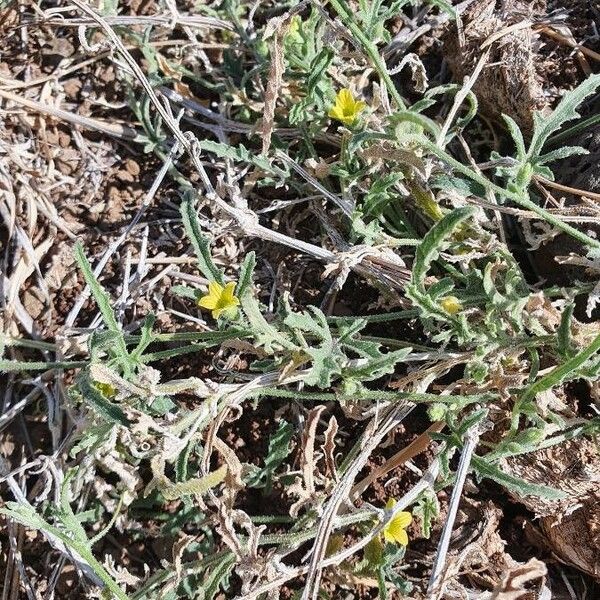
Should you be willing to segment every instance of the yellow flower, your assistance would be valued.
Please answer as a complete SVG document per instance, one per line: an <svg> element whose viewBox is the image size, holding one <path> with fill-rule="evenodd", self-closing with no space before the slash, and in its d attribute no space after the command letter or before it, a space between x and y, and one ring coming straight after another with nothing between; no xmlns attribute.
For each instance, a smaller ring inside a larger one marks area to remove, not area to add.
<svg viewBox="0 0 600 600"><path fill-rule="evenodd" d="M106 398L111 398L116 395L117 391L115 387L109 383L102 383L97 381L92 385Z"/></svg>
<svg viewBox="0 0 600 600"><path fill-rule="evenodd" d="M300 32L302 21L301 17L298 15L294 15L291 20L286 37L286 41L290 41L293 43L302 43L302 38Z"/></svg>
<svg viewBox="0 0 600 600"><path fill-rule="evenodd" d="M447 312L452 315L454 315L461 311L463 307L459 300L453 296L444 297L440 302L441 307Z"/></svg>
<svg viewBox="0 0 600 600"><path fill-rule="evenodd" d="M360 112L367 106L365 102L355 100L350 89L343 89L338 92L335 103L328 112L329 117L340 121L349 126L355 123Z"/></svg>
<svg viewBox="0 0 600 600"><path fill-rule="evenodd" d="M408 536L406 531L405 531L412 521L412 516L410 512L400 512L395 515L383 529L383 535L386 542L398 544L404 546L408 546ZM393 499L389 499L386 505L386 510L391 510L397 502Z"/></svg>
<svg viewBox="0 0 600 600"><path fill-rule="evenodd" d="M213 318L217 319L225 312L233 312L232 310L240 304L239 300L234 294L236 283L231 281L224 286L215 281L209 283L208 294L198 300L198 306L212 311Z"/></svg>

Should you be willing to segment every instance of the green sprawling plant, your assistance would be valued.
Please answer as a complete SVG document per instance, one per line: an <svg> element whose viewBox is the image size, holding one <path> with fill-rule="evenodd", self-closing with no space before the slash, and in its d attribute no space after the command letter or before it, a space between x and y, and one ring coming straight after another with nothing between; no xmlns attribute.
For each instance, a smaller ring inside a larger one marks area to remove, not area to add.
<svg viewBox="0 0 600 600"><path fill-rule="evenodd" d="M576 380L595 381L600 373L600 330L575 320L573 302L594 286L574 283L571 289L533 288L483 203L522 207L592 252L600 242L543 208L532 184L538 176L551 180L553 162L583 151L580 147L548 148L566 125L577 126L577 107L600 87L600 75L593 75L564 96L549 119L536 115L533 136L527 141L510 115L503 116L514 146L512 155L487 154L496 168L486 176L466 159L454 141L469 129L477 115L477 99L471 91L454 120L444 125L435 115L463 89L453 84L430 89L411 105L395 83L382 56L382 45L391 41L387 25L411 4L455 15L448 2L361 0L355 6L346 1L264 3L248 22L252 2L229 0L199 6L199 13L231 24L215 37L229 45L212 71L201 72L176 63L176 56L150 44L154 33L118 28L119 35L142 48L151 85L159 89L184 76L198 88L219 96L228 118L204 111L211 123L186 151L209 166L181 158L170 172L181 193L181 221L206 286L174 286L171 291L208 325L200 331L156 332L156 316L149 313L135 332L125 331L114 312L111 297L96 278L81 243L75 247L75 259L102 317L102 325L89 334L86 356L60 361L0 361L1 371L74 370L75 376L68 386L69 408L79 419L62 459L68 470L55 495L34 505L22 498L6 503L1 513L37 531L108 597L133 600L234 597L263 598L283 584L298 592L298 577L311 572L309 548L344 574L376 580L382 599L393 589L409 594L412 586L402 573L408 510L419 526L406 535L428 538L439 517L437 490L456 484L451 460L475 431L479 441L468 466L477 481L492 480L516 496L562 497L565 492L512 476L502 461L573 437L598 433L599 418L573 424L559 407L539 403L540 395ZM270 309L268 282L256 265L267 258L258 242L239 264L224 268L216 261L211 232L202 224L225 216L247 235L281 243L329 263L326 274L335 279L328 299L343 298L348 276L385 308L367 315L332 316L327 304L301 304L292 292L278 293ZM395 408L424 406L423 429L435 422L436 476L404 505L372 506L350 491L358 484L363 450ZM102 539L113 527L143 541L143 523L151 521L175 541L172 559L136 575L115 567L97 550ZM229 440L220 439L220 428L260 402L278 417L273 430L264 434L264 453L251 462L239 456ZM144 151L168 157L173 133L135 80L124 74L133 113L145 132ZM305 242L281 232L265 199L276 193L288 201L311 202L317 221ZM213 367L216 354L230 348L245 358L243 370L196 369L194 376L163 380L164 366L196 355ZM360 428L336 438L342 416ZM274 496L287 505L285 511L269 508ZM261 514L253 513L249 498L260 498ZM358 539L366 542L347 556L344 552ZM104 497L90 494L93 481ZM2 346L24 343L2 338ZM365 68L373 75L359 84ZM333 509L330 525L321 517ZM270 145L261 145L268 130Z"/></svg>

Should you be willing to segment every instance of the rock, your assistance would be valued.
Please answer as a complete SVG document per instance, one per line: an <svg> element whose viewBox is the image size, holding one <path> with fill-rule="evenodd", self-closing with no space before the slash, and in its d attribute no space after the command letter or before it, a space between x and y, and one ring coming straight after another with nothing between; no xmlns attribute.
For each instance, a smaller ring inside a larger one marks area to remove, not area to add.
<svg viewBox="0 0 600 600"><path fill-rule="evenodd" d="M600 455L595 440L578 438L538 451L507 459L500 465L504 472L532 483L549 486L565 493L565 499L553 501L532 496L514 498L538 516L549 547L559 559L600 580Z"/></svg>

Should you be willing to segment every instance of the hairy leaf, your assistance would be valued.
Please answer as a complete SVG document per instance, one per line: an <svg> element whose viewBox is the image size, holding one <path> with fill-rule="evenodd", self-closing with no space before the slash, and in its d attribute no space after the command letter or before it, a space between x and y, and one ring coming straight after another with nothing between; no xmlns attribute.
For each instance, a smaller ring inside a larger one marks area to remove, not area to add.
<svg viewBox="0 0 600 600"><path fill-rule="evenodd" d="M417 249L412 274L412 283L416 286L424 290L424 279L431 263L438 257L444 243L459 225L470 217L475 213L475 209L471 207L463 207L454 210L446 215L430 229Z"/></svg>
<svg viewBox="0 0 600 600"><path fill-rule="evenodd" d="M210 253L210 244L208 238L202 233L197 215L190 197L189 196L181 203L181 213L186 232L193 246L196 253L200 270L204 276L211 281L215 281L222 285L225 285L223 273L215 264Z"/></svg>
<svg viewBox="0 0 600 600"><path fill-rule="evenodd" d="M562 99L550 116L545 116L538 112L534 112L534 131L529 149L527 153L527 160L535 162L542 150L544 145L550 136L561 128L563 124L580 116L576 109L587 97L594 93L597 87L600 86L600 74L592 74L578 86L574 89L565 93Z"/></svg>

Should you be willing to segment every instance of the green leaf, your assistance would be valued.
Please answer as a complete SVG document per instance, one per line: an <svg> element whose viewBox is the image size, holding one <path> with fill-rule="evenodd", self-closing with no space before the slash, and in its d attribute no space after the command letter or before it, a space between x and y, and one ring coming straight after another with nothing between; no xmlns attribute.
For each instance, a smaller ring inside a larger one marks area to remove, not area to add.
<svg viewBox="0 0 600 600"><path fill-rule="evenodd" d="M201 295L200 291L198 289L187 286L181 285L176 285L172 287L171 286L170 291L180 297L189 299L196 302Z"/></svg>
<svg viewBox="0 0 600 600"><path fill-rule="evenodd" d="M213 262L210 250L210 244L208 238L202 234L198 218L191 199L188 195L181 205L181 214L185 229L197 255L199 268L203 275L210 281L215 281L224 286L225 284L223 273Z"/></svg>
<svg viewBox="0 0 600 600"><path fill-rule="evenodd" d="M320 310L313 306L309 306L308 311L302 312L291 312L284 318L284 324L292 330L298 330L308 334L313 334L318 340L331 340L332 338L327 322L326 318Z"/></svg>
<svg viewBox="0 0 600 600"><path fill-rule="evenodd" d="M520 478L509 475L503 471L496 465L490 463L481 457L473 456L471 464L478 475L483 478L491 479L513 492L521 496L534 496L551 500L558 500L566 497L567 494L559 490L547 486L530 483Z"/></svg>
<svg viewBox="0 0 600 600"><path fill-rule="evenodd" d="M159 488L164 498L168 501L177 500L186 496L195 495L202 496L211 489L215 487L224 480L228 468L224 465L216 470L200 478L192 478L182 482L172 483L167 480L160 483Z"/></svg>
<svg viewBox="0 0 600 600"><path fill-rule="evenodd" d="M41 361L32 362L22 361L0 360L0 373L36 371L44 371L52 369L70 369L84 367L87 363L84 361L45 362Z"/></svg>
<svg viewBox="0 0 600 600"><path fill-rule="evenodd" d="M99 10L100 14L104 17L109 16L117 16L118 12L118 0L102 0L99 5Z"/></svg>
<svg viewBox="0 0 600 600"><path fill-rule="evenodd" d="M241 305L242 310L249 322L257 345L264 348L268 353L273 353L278 347L296 350L296 346L282 333L268 323L262 314L258 303L254 297L247 293Z"/></svg>
<svg viewBox="0 0 600 600"><path fill-rule="evenodd" d="M447 214L430 229L417 249L414 262L412 276L412 283L423 291L425 276L432 262L437 259L445 241L461 223L471 217L477 211L472 207L460 207Z"/></svg>
<svg viewBox="0 0 600 600"><path fill-rule="evenodd" d="M529 149L527 153L527 159L531 162L537 162L537 158L540 154L546 142L551 135L559 130L563 124L580 116L576 109L587 97L594 93L597 87L600 86L600 74L592 74L578 86L574 89L565 93L565 94L551 115L547 116L539 112L534 112L534 131Z"/></svg>
<svg viewBox="0 0 600 600"><path fill-rule="evenodd" d="M486 455L487 461L496 460L501 457L528 453L537 450L545 438L545 430L542 428L529 428L519 432L513 437L500 441L492 453Z"/></svg>
<svg viewBox="0 0 600 600"><path fill-rule="evenodd" d="M462 195L467 196L471 195L480 198L485 198L486 194L485 187L479 183L470 179L466 179L449 174L441 173L432 175L430 182L431 189L440 189L444 191L457 192Z"/></svg>
<svg viewBox="0 0 600 600"><path fill-rule="evenodd" d="M393 373L397 364L401 362L412 352L412 348L404 348L399 350L386 353L380 353L379 357L367 359L365 363L359 367L345 368L343 374L347 376L364 381L368 381L377 379L387 374Z"/></svg>
<svg viewBox="0 0 600 600"><path fill-rule="evenodd" d="M75 259L94 298L97 304L105 324L108 329L116 334L114 340L113 353L122 364L127 371L130 360L126 347L122 331L115 317L110 297L106 291L101 286L94 275L90 264L85 255L83 246L79 240L75 245L74 252Z"/></svg>
<svg viewBox="0 0 600 600"><path fill-rule="evenodd" d="M447 13L451 17L454 19L457 15L455 8L448 2L444 0L425 0L427 3L437 7L442 11Z"/></svg>
<svg viewBox="0 0 600 600"><path fill-rule="evenodd" d="M97 426L88 426L79 434L80 438L69 451L69 456L73 458L80 452L85 450L88 454L92 454L106 442L112 431L115 424L111 421Z"/></svg>
<svg viewBox="0 0 600 600"><path fill-rule="evenodd" d="M557 331L557 350L563 359L568 359L572 357L574 353L571 337L571 329L575 305L572 303L566 306L562 312L560 325Z"/></svg>
<svg viewBox="0 0 600 600"><path fill-rule="evenodd" d="M574 376L577 370L581 367L600 350L600 335L598 335L588 347L581 351L561 365L557 367L524 390L523 394L515 406L516 414L521 405L525 404L535 398L537 394L552 388L561 383L568 377ZM513 416L518 417L518 413Z"/></svg>
<svg viewBox="0 0 600 600"><path fill-rule="evenodd" d="M291 125L296 125L305 121L308 119L307 112L309 108L316 105L316 110L323 112L326 101L326 95L331 87L327 75L327 71L334 57L333 51L328 47L323 47L312 60L308 72L306 83L306 96L299 102L293 105L289 113L289 121Z"/></svg>
<svg viewBox="0 0 600 600"><path fill-rule="evenodd" d="M476 425L486 418L489 412L488 408L481 408L483 409L476 410L469 414L461 421L460 426L456 430L456 435L461 438L471 429Z"/></svg>
<svg viewBox="0 0 600 600"><path fill-rule="evenodd" d="M371 569L378 567L382 563L383 555L383 544L380 536L376 536L371 539L364 549L364 557L367 563Z"/></svg>
<svg viewBox="0 0 600 600"><path fill-rule="evenodd" d="M287 176L286 171L272 165L269 160L251 152L241 144L237 147L209 140L200 140L197 142L200 149L214 154L220 158L228 158L235 161L248 163L254 165L267 173L274 174L283 177Z"/></svg>
<svg viewBox="0 0 600 600"><path fill-rule="evenodd" d="M309 305L308 310L300 313L294 312L289 312L284 319L284 324L291 330L299 345L298 349L310 357L312 364L309 372L305 377L305 384L314 385L323 389L330 387L334 376L341 374L343 365L348 361L341 349L340 343L333 338L325 316L319 309ZM312 338L320 342L319 346L307 343L304 339L305 334L312 343Z"/></svg>
<svg viewBox="0 0 600 600"><path fill-rule="evenodd" d="M417 505L413 508L412 512L414 516L418 517L421 523L421 530L424 538L429 539L431 534L432 527L440 511L439 503L436 495L427 489L420 497Z"/></svg>
<svg viewBox="0 0 600 600"><path fill-rule="evenodd" d="M433 284L427 290L428 294L434 301L438 301L442 298L449 295L454 290L455 284L454 280L449 277L444 277Z"/></svg>
<svg viewBox="0 0 600 600"><path fill-rule="evenodd" d="M310 348L303 350L311 357L312 365L309 373L305 376L304 381L308 386L316 386L322 389L326 389L331 387L333 376L342 374L341 362L345 360L345 356L331 344L326 343L318 348Z"/></svg>
<svg viewBox="0 0 600 600"><path fill-rule="evenodd" d="M92 541L88 540L86 532L82 525L82 521L83 515L75 515L71 507L70 482L76 474L76 469L71 467L66 473L60 488L60 492L59 503L60 509L57 513L57 517L76 539L84 544L88 544L92 545Z"/></svg>
<svg viewBox="0 0 600 600"><path fill-rule="evenodd" d="M97 585L103 583L118 600L130 600L105 569L102 564L95 559L88 541L79 539L73 531L67 532L52 525L35 512L32 506L13 502L6 502L6 508L0 508L0 513L14 519L25 526L39 531L57 548L62 549L63 554L67 554L65 547L72 551L68 554L73 562Z"/></svg>
<svg viewBox="0 0 600 600"><path fill-rule="evenodd" d="M242 299L251 288L253 281L254 270L256 265L256 254L252 251L245 256L240 269L239 278L236 287L235 293L240 300Z"/></svg>
<svg viewBox="0 0 600 600"><path fill-rule="evenodd" d="M294 426L285 421L281 421L276 432L270 437L267 455L265 459L264 467L258 470L252 474L248 482L248 487L259 488L265 488L267 494L269 493L273 476L276 470L290 454L289 444L294 434Z"/></svg>
<svg viewBox="0 0 600 600"><path fill-rule="evenodd" d="M525 142L521 131L519 127L512 117L502 113L502 118L503 118L512 137L516 147L517 153L517 158L520 160L524 160L526 153Z"/></svg>
<svg viewBox="0 0 600 600"><path fill-rule="evenodd" d="M158 396L153 399L150 403L146 403L148 410L153 414L161 416L177 408L177 404L176 404L167 396Z"/></svg>
<svg viewBox="0 0 600 600"><path fill-rule="evenodd" d="M538 166L546 163L551 162L569 157L575 155L585 155L590 153L586 149L578 146L566 146L559 149L554 150L543 155L538 158L536 162Z"/></svg>
<svg viewBox="0 0 600 600"><path fill-rule="evenodd" d="M511 199L519 205L535 213L549 223L591 248L600 248L600 242L569 225L553 214L547 211L528 198L524 189L515 189L514 183L507 190L493 183L475 171L454 158L434 143L422 135L407 135L407 141L420 145L460 173L483 186L488 190L492 190L501 197ZM528 163L527 167L532 170L532 166Z"/></svg>
<svg viewBox="0 0 600 600"><path fill-rule="evenodd" d="M199 598L203 600L213 600L221 590L226 591L228 588L228 579L236 563L236 559L233 553L225 553L223 557L215 564L211 565L210 569L206 569L205 577L202 583L202 587Z"/></svg>
<svg viewBox="0 0 600 600"><path fill-rule="evenodd" d="M309 98L313 98L316 91L332 61L335 55L332 49L328 47L325 47L320 50L311 63L307 79L307 93Z"/></svg>
<svg viewBox="0 0 600 600"><path fill-rule="evenodd" d="M146 349L154 340L153 327L156 319L155 314L149 313L144 320L141 330L141 337L135 349L131 353L131 360L137 363Z"/></svg>
<svg viewBox="0 0 600 600"><path fill-rule="evenodd" d="M78 379L78 385L82 398L90 407L90 408L105 420L123 426L129 426L130 422L120 407L112 403L106 398L102 394L90 381L88 375L81 375Z"/></svg>
<svg viewBox="0 0 600 600"><path fill-rule="evenodd" d="M412 133L419 130L429 132L433 139L437 139L441 131L440 126L434 121L426 116L411 110L402 110L394 113L390 120L396 127L396 134L399 141L402 142L405 132ZM408 128L404 124L411 124Z"/></svg>

